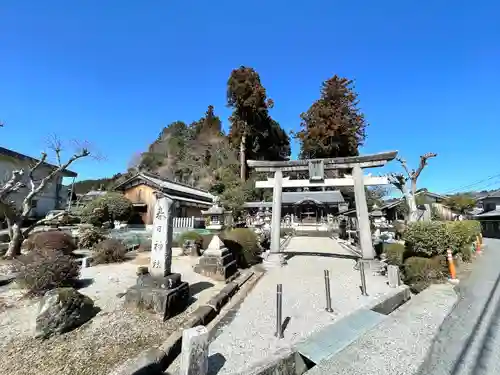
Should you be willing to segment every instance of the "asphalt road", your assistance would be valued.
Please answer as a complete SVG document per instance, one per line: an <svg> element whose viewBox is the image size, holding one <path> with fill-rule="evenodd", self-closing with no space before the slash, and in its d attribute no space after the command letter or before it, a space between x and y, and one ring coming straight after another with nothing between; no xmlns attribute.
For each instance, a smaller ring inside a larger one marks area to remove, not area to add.
<svg viewBox="0 0 500 375"><path fill-rule="evenodd" d="M462 282L457 287L459 298L454 308L443 323L429 351L426 359L415 375L500 375L500 240L485 239L486 249L478 260L468 278Z"/></svg>

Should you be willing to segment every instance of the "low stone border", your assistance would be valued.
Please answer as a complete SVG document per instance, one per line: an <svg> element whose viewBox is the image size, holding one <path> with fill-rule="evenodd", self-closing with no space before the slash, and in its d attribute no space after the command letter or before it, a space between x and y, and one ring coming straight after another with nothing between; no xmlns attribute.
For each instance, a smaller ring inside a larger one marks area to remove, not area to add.
<svg viewBox="0 0 500 375"><path fill-rule="evenodd" d="M256 276L251 283L256 283L262 274L251 271L246 274L242 275L236 280L229 283L206 303L200 306L182 323L180 327L165 340L162 345L156 348L150 348L145 350L135 357L127 360L115 368L109 375L162 375L165 371L181 352L182 338L183 330L202 325L206 326L211 322L220 314L221 310L241 288L244 285L254 276Z"/></svg>

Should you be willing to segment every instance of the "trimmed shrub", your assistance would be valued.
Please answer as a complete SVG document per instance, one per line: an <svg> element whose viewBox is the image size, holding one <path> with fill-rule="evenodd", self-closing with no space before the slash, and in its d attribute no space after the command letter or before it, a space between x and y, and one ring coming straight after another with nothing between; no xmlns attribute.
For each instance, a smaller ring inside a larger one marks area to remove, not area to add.
<svg viewBox="0 0 500 375"><path fill-rule="evenodd" d="M480 225L478 221L470 221L452 221L430 222L416 222L410 224L404 234L405 244L408 250L416 255L424 255L428 257L438 255L444 255L449 248L455 253L463 252L464 260L469 255L470 246L480 232Z"/></svg>
<svg viewBox="0 0 500 375"><path fill-rule="evenodd" d="M475 241L477 236L481 233L481 229L479 221L468 220L466 221L456 221L446 222L446 227L450 237L450 247L454 253L461 252L464 259L468 256L470 260L471 252L471 244Z"/></svg>
<svg viewBox="0 0 500 375"><path fill-rule="evenodd" d="M39 232L31 234L27 239L23 245L27 251L40 250L57 250L67 255L70 255L77 248L74 242L72 237L68 234L64 232L60 231L49 231L45 232Z"/></svg>
<svg viewBox="0 0 500 375"><path fill-rule="evenodd" d="M406 250L404 245L399 243L385 243L384 246L384 253L386 254L387 260L389 265L395 265L401 267L403 264L405 259L404 257Z"/></svg>
<svg viewBox="0 0 500 375"><path fill-rule="evenodd" d="M15 266L17 273L16 280L20 286L27 288L32 295L42 295L47 291L55 288L67 286L73 286L79 278L79 264L70 256L65 254L61 251L34 250L26 255L19 257Z"/></svg>
<svg viewBox="0 0 500 375"><path fill-rule="evenodd" d="M94 246L93 251L92 260L93 264L103 264L121 262L126 259L126 249L122 242L116 239L105 239Z"/></svg>
<svg viewBox="0 0 500 375"><path fill-rule="evenodd" d="M94 227L89 227L85 228L80 228L79 233L78 244L79 248L91 249L98 243L104 240L106 237L104 233L101 229Z"/></svg>
<svg viewBox="0 0 500 375"><path fill-rule="evenodd" d="M224 233L221 237L225 245L234 255L240 267L245 268L257 263L262 259L259 256L261 250L258 243L258 236L252 229L244 228L236 228Z"/></svg>
<svg viewBox="0 0 500 375"><path fill-rule="evenodd" d="M404 233L403 238L405 241L405 245L408 250L416 255L424 255L429 257L446 253L450 243L449 234L445 222L430 222L416 222L410 223Z"/></svg>
<svg viewBox="0 0 500 375"><path fill-rule="evenodd" d="M180 234L177 239L177 242L180 247L184 246L185 241L189 240L194 241L197 245L200 249L203 245L203 239L202 235L197 232L193 231L187 231Z"/></svg>

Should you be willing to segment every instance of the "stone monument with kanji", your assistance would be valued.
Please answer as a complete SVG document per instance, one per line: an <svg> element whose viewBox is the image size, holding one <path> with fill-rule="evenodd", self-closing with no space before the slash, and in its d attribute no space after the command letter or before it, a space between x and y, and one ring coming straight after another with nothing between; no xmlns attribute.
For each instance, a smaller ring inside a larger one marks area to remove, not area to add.
<svg viewBox="0 0 500 375"><path fill-rule="evenodd" d="M125 305L153 311L162 314L165 320L173 316L187 307L189 296L189 284L181 280L181 275L178 273L172 273L172 249L173 227L173 201L160 193L158 193L155 207L153 228L150 265L147 270L143 267L141 268L135 285L128 289L125 295Z"/></svg>

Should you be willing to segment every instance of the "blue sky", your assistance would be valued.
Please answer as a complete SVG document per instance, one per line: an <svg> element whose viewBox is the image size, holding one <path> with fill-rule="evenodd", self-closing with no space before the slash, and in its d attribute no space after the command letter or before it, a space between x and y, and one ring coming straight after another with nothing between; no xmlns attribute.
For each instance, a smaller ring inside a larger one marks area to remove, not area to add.
<svg viewBox="0 0 500 375"><path fill-rule="evenodd" d="M497 156L500 133L499 95L500 77L500 5L493 1L310 1L256 0L251 2L219 1L122 1L3 0L0 9L0 83L0 118L7 124L0 132L0 145L35 156L43 149L47 136L54 133L64 140L85 139L106 156L106 161L84 160L72 166L82 179L104 177L125 170L133 154L142 151L156 138L162 127L175 120L190 122L201 117L210 103L226 125L230 110L225 107L226 82L231 70L241 65L252 66L258 71L270 97L276 102L272 114L287 130L298 130L300 122L299 115L318 97L321 82L335 74L355 79L361 106L370 124L363 154L396 149L414 166L420 154L430 151L439 153L422 175L418 186L444 193L500 173ZM472 187L489 189L500 187L500 176ZM394 161L384 169L373 173L400 170Z"/></svg>

